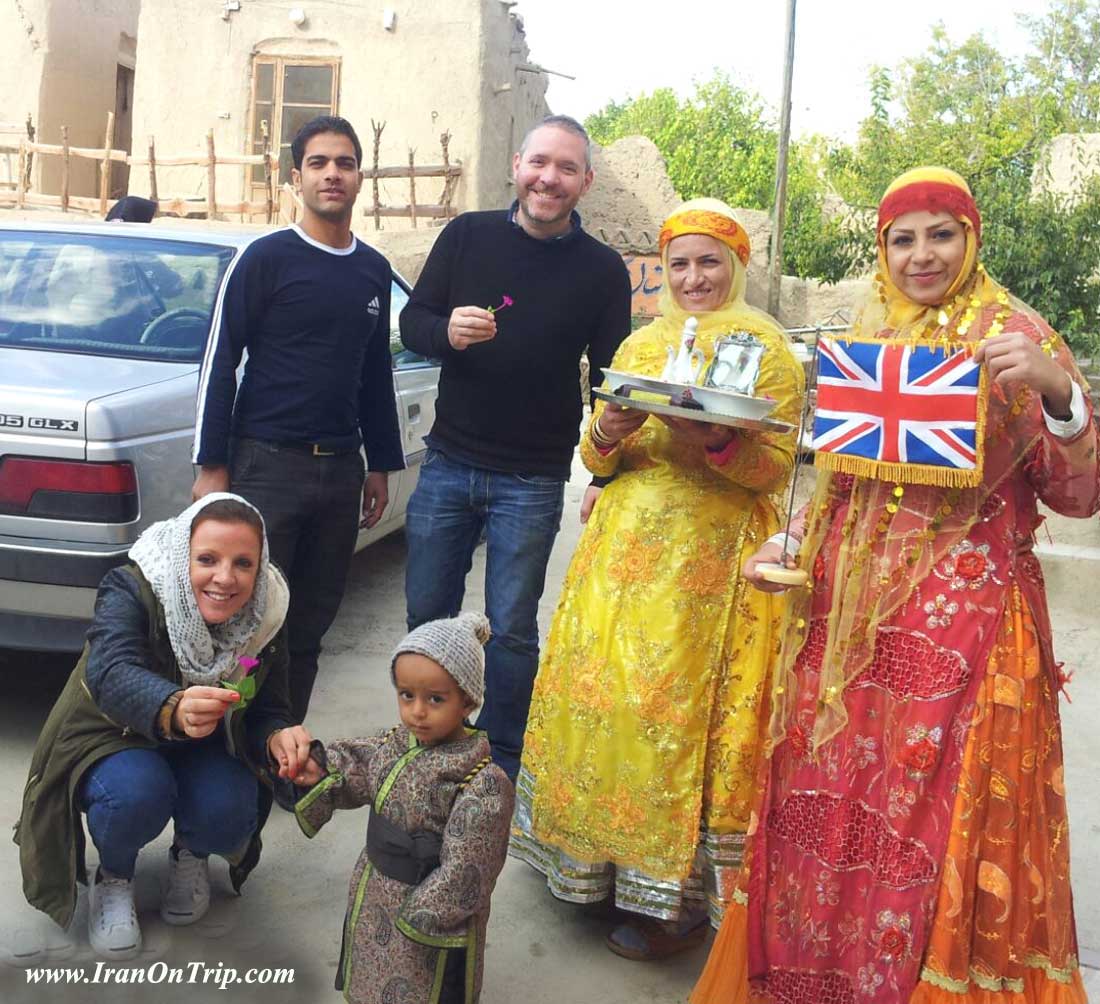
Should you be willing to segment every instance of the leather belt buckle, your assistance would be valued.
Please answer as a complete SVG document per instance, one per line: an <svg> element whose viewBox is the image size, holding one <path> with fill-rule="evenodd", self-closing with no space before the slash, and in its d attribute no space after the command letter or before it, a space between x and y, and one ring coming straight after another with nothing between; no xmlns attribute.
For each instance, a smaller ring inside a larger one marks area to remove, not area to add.
<svg viewBox="0 0 1100 1004"><path fill-rule="evenodd" d="M312 456L319 457L334 456L336 451L322 450L318 444L312 444Z"/></svg>

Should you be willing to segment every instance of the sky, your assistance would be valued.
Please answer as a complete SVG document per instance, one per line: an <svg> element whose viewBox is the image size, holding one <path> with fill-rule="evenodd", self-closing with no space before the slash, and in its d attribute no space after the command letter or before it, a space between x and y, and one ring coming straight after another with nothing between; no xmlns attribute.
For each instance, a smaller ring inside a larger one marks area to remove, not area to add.
<svg viewBox="0 0 1100 1004"><path fill-rule="evenodd" d="M786 4L781 0L522 0L511 9L523 17L532 60L545 68L577 77L574 82L552 75L547 97L551 110L582 119L610 102L668 86L685 95L691 92L694 79L708 80L717 66L727 71L735 82L760 94L777 115L782 89ZM816 132L850 141L869 110L868 70L875 64L891 67L922 52L931 42L931 27L940 21L958 42L979 31L1004 54L1014 57L1027 50L1028 34L1017 24L1015 14L1043 14L1048 0L801 0L797 8L795 67L792 95L792 130L795 136Z"/></svg>

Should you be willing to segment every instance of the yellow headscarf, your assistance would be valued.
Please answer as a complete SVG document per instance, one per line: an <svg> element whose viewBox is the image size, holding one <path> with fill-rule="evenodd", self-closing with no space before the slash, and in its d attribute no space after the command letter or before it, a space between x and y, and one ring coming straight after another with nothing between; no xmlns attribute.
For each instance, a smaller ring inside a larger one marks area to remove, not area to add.
<svg viewBox="0 0 1100 1004"><path fill-rule="evenodd" d="M664 282L657 300L661 315L651 326L655 334L658 327L675 340L679 339L685 320L691 315L698 319L697 345L709 355L715 336L745 329L755 334L767 334L784 342L788 341L786 334L770 314L749 305L744 299L747 282L746 266L750 252L749 239L728 205L716 198L697 198L684 203L667 218L662 226L659 239ZM705 312L690 312L675 302L668 279L668 246L674 238L686 234L703 234L719 240L728 250L732 274L730 290L724 302L717 310Z"/></svg>

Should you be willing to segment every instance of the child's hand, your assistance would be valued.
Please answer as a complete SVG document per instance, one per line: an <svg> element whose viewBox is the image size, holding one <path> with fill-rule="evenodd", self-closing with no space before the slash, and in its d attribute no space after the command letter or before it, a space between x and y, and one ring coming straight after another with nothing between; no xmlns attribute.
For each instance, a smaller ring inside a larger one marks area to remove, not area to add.
<svg viewBox="0 0 1100 1004"><path fill-rule="evenodd" d="M272 762L278 765L278 776L301 786L316 784L322 775L319 766L310 759L310 746L312 738L308 730L299 725L277 730L268 739L268 752Z"/></svg>
<svg viewBox="0 0 1100 1004"><path fill-rule="evenodd" d="M298 787L311 787L321 781L325 774L321 767L312 759L308 759L304 767L300 770L298 775L293 781Z"/></svg>

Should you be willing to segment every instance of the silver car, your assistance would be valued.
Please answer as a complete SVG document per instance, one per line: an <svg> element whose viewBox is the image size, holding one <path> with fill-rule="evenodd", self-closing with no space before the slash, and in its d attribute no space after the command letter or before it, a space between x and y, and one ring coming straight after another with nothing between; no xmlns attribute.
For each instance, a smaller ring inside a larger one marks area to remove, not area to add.
<svg viewBox="0 0 1100 1004"><path fill-rule="evenodd" d="M179 512L189 501L194 472L190 462L198 374L216 299L230 264L256 234L238 231L135 224L50 225L25 222L0 224L0 648L78 651L92 615L97 584L108 570L122 561L146 525ZM396 277L392 292L391 353L407 470L391 475L387 510L377 527L359 534L357 549L400 527L425 449L423 439L434 419L439 367L402 349L396 318L408 298L408 285Z"/></svg>

